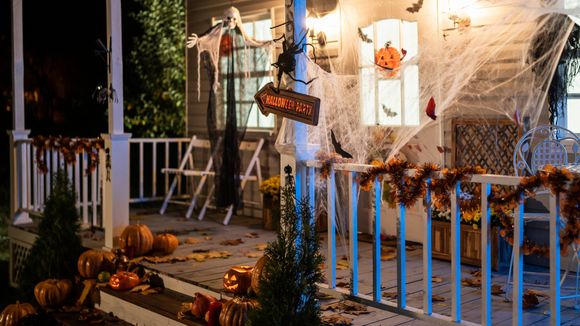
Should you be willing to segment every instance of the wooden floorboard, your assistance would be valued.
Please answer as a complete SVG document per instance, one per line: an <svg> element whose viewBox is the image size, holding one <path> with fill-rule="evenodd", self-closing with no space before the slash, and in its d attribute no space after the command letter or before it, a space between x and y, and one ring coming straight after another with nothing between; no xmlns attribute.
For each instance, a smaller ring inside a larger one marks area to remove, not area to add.
<svg viewBox="0 0 580 326"><path fill-rule="evenodd" d="M169 230L178 234L178 238L183 241L189 237L200 239L210 235L211 240L204 240L196 244L181 244L174 255L184 255L196 250L226 250L233 254L227 259L209 259L202 262L189 261L171 264L147 264L152 268L215 291L222 292L222 276L233 265L253 265L259 258L249 258L245 255L251 252L257 252L256 245L275 240L275 233L261 229L261 220L243 217L234 216L229 226L223 226L221 222L223 218L223 214L209 213L202 222L195 219L188 220L182 217L183 211L169 211L164 217L153 212L144 210L131 217L132 224L138 220L148 225L155 232ZM422 274L422 248L407 251L407 298L408 306L422 308L423 279ZM443 283L433 283L433 294L442 296L446 301L433 303L433 312L450 316L451 304L450 262L433 260L432 267L432 275L443 277ZM353 319L353 325L426 325L430 323L384 311L369 308L372 312L366 315L355 316L345 315ZM359 293L372 294L372 250L371 243L359 241ZM462 286L461 293L462 319L477 323L481 322L481 290L477 288ZM512 315L512 302L504 302L503 296L492 296L493 319L493 325L511 325ZM397 292L396 260L381 262L382 292ZM549 300L544 300L537 308L524 311L523 319L525 324L544 325L549 323L549 317L543 313L549 309ZM580 313L569 307L574 303L563 303L562 314L563 325L579 325ZM348 239L343 239L337 233L337 259L341 259L348 251ZM337 270L337 282L348 282L350 278L349 270ZM493 272L492 283L504 286L506 276ZM237 246L222 246L219 242L240 238L245 242ZM479 268L465 265L462 268L462 278L471 277L470 272ZM321 232L321 251L325 255L327 251L326 232ZM244 236L250 232L255 232L259 238L252 239Z"/></svg>

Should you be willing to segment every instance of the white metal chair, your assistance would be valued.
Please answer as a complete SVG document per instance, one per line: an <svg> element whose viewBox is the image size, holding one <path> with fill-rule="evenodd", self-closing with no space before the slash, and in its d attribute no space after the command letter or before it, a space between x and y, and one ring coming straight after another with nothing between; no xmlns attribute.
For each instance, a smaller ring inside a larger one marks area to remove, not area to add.
<svg viewBox="0 0 580 326"><path fill-rule="evenodd" d="M207 149L211 148L210 140L197 139L194 134L179 164L178 168L163 168L160 172L167 174L173 174L174 176L169 190L165 197L159 213L163 215L165 212L169 203L188 206L186 217L190 218L193 210L207 180L208 176L215 175L212 171L213 167L213 155L210 155L209 159L203 170L195 169L192 151L196 148L201 149ZM190 201L188 202L177 200L172 200L173 194L175 192L178 181L181 176L194 178L199 176L200 180ZM221 139L220 139L214 151L215 152L219 146Z"/></svg>
<svg viewBox="0 0 580 326"><path fill-rule="evenodd" d="M525 133L516 145L513 157L514 169L517 176L533 175L545 166L549 164L556 166L576 165L580 163L580 138L573 132L563 127L548 125L543 125L532 129ZM579 291L580 262L579 255L580 247L572 243L573 256L570 260L565 272L561 279L560 285L562 286L570 270L571 265L575 260L576 264L576 279L575 294L564 298L576 298L577 302L580 296ZM549 213L530 213L524 212L524 223L535 221L549 221ZM512 250L511 260L508 275L506 282L506 299L508 299L508 287L511 282L512 271L514 259L514 254ZM535 194L546 194L548 190L543 190Z"/></svg>
<svg viewBox="0 0 580 326"><path fill-rule="evenodd" d="M259 156L265 140L261 138L257 142L247 141L241 141L239 149L241 152L245 151L253 153L244 173L240 175L241 184L239 189L242 193L248 181L256 181L259 185L262 181L261 166ZM215 182L212 186L198 217L199 220L202 220L208 208L210 208L210 201L215 191ZM234 206L232 203L227 209L223 222L224 225L228 225L234 211ZM215 175L215 172L209 172L208 175ZM255 174L251 174L253 169L255 170Z"/></svg>

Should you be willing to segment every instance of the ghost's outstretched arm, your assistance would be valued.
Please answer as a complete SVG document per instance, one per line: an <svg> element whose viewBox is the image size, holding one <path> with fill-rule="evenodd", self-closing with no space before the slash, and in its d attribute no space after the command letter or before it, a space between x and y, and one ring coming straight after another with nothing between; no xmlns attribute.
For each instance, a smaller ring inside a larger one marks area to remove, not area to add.
<svg viewBox="0 0 580 326"><path fill-rule="evenodd" d="M199 38L197 34L193 33L189 36L187 42L186 41L186 46L189 48L193 48L197 43Z"/></svg>

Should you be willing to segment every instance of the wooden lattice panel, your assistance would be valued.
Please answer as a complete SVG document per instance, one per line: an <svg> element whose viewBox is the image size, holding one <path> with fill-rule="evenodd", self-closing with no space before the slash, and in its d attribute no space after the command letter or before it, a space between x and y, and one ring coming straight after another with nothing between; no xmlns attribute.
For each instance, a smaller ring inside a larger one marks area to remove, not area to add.
<svg viewBox="0 0 580 326"><path fill-rule="evenodd" d="M514 149L519 137L517 127L511 120L488 121L484 122L475 120L456 120L453 124L453 166L473 166L478 165L486 169L489 173L505 175L514 175L513 157Z"/></svg>

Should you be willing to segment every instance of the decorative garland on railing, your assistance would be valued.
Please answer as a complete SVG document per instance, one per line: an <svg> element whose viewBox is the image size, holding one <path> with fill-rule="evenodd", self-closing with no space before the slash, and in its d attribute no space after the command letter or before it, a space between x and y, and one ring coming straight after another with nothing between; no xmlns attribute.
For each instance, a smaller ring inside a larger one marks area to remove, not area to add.
<svg viewBox="0 0 580 326"><path fill-rule="evenodd" d="M329 175L332 164L337 163L348 163L352 162L352 159L344 158L338 154L334 152L323 152L319 151L321 152L316 153L315 158L320 161L321 161L322 165L320 169L320 175L321 179L327 179Z"/></svg>
<svg viewBox="0 0 580 326"><path fill-rule="evenodd" d="M497 186L492 187L492 191L488 199L491 207L499 220L500 235L513 246L513 211L517 205L519 200L524 195L533 196L536 189L541 186L546 186L554 195L561 195L561 208L560 213L566 220L566 226L561 234L561 253L566 255L569 245L573 242L580 244L580 175L572 173L565 168L557 168L548 165L534 176L523 177L515 190L507 191ZM440 172L442 177L438 179L433 179L431 187L434 208L442 211L450 208L451 201L449 194L457 182L464 180L470 175L486 173L482 167L463 167L447 169L440 169L436 164L426 163L420 166L398 159L393 159L385 163L374 161L371 168L359 176L359 183L362 190L369 191L376 177L382 182L382 175L388 175L392 198L399 204L409 207L415 204L417 199L424 196L426 187L426 181L433 172ZM481 187L475 187L472 194L459 196L460 212L469 212L480 210L481 196ZM549 256L549 245L540 245L526 238L522 246L522 253L526 255L533 254ZM414 175L408 176L407 169L416 169Z"/></svg>
<svg viewBox="0 0 580 326"><path fill-rule="evenodd" d="M48 169L44 155L46 150L54 150L61 154L66 164L72 164L76 162L76 154L80 154L84 152L87 154L87 174L95 170L99 163L99 150L104 149L104 141L100 138L88 139L90 138L73 138L58 136L43 136L39 135L34 137L32 140L32 145L37 148L35 157L39 171L45 174L48 173Z"/></svg>

